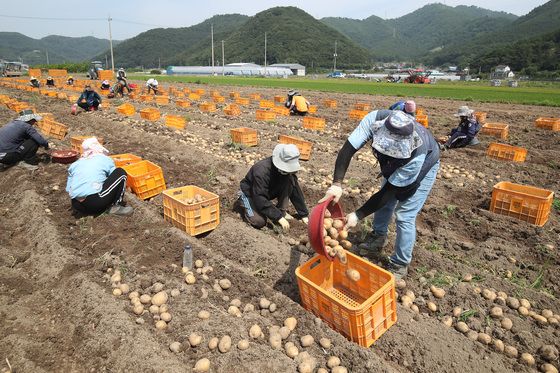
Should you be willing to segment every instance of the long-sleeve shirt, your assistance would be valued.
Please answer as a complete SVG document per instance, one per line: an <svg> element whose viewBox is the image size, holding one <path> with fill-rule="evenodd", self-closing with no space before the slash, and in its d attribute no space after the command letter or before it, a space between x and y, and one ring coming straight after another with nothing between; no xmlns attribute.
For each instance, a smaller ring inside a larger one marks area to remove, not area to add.
<svg viewBox="0 0 560 373"><path fill-rule="evenodd" d="M81 158L70 166L68 170L68 177L66 189L72 199L77 198L83 198L98 193L102 190L103 184L107 178L115 169L115 164L113 159L107 156L99 154L89 158Z"/></svg>
<svg viewBox="0 0 560 373"><path fill-rule="evenodd" d="M0 153L6 153L15 152L24 141L31 138L37 142L41 146L48 148L48 141L39 133L35 127L28 123L23 121L13 120L0 129Z"/></svg>
<svg viewBox="0 0 560 373"><path fill-rule="evenodd" d="M282 200L288 196L293 204L299 216L304 217L308 216L308 212L303 193L299 185L297 177L295 174L282 175L274 165L271 156L254 164L240 184L241 191L254 203L255 210L275 222L279 220L283 217L283 213L275 205L272 201L274 199Z"/></svg>
<svg viewBox="0 0 560 373"><path fill-rule="evenodd" d="M77 103L79 103L83 100L85 99L87 104L91 106L93 105L94 101L98 101L100 104L102 101L100 95L96 92L92 90L90 91L83 91L79 98L78 99Z"/></svg>
<svg viewBox="0 0 560 373"><path fill-rule="evenodd" d="M461 133L467 136L468 139L472 139L476 136L480 129L480 124L475 120L477 119L470 117L472 118L466 118L460 122L460 123L457 128L456 128L449 134L451 135L455 134L457 132Z"/></svg>

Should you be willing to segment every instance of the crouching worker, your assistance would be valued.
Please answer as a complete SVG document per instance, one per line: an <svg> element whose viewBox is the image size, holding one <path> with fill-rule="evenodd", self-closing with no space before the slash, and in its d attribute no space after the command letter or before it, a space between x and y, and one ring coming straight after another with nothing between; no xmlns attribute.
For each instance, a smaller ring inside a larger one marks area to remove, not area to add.
<svg viewBox="0 0 560 373"><path fill-rule="evenodd" d="M293 218L287 212L290 200L296 209L297 215L306 225L308 221L308 211L302 191L299 185L296 173L300 169L299 158L300 154L298 148L292 144L278 144L273 151L273 155L254 164L240 184L239 197L234 206L234 210L240 213L243 219L257 229L264 227L268 219L274 223L280 225L285 232L291 227L288 221ZM273 199L277 199L277 204L272 203Z"/></svg>
<svg viewBox="0 0 560 373"><path fill-rule="evenodd" d="M66 83L68 85L74 85L74 78L71 76L69 76Z"/></svg>
<svg viewBox="0 0 560 373"><path fill-rule="evenodd" d="M481 126L473 115L474 111L468 108L468 106L463 106L459 108L458 113L454 115L460 118L460 122L457 128L453 129L449 135L441 139L444 144L444 148L448 149L451 148L460 148L468 146L480 144L476 137L481 128Z"/></svg>
<svg viewBox="0 0 560 373"><path fill-rule="evenodd" d="M40 83L38 79L36 77L32 76L31 76L29 80L30 84L33 88L40 88Z"/></svg>
<svg viewBox="0 0 560 373"><path fill-rule="evenodd" d="M21 162L21 167L30 170L37 170L39 161L36 155L37 151L40 146L49 149L49 142L35 129L35 124L43 118L39 115L34 113L30 110L25 110L20 112L20 116L0 129L0 170L4 170Z"/></svg>
<svg viewBox="0 0 560 373"><path fill-rule="evenodd" d="M54 79L50 76L48 76L46 80L46 86L49 87L55 87L55 83Z"/></svg>
<svg viewBox="0 0 560 373"><path fill-rule="evenodd" d="M108 150L101 145L95 137L84 140L82 144L83 152L82 157L68 168L68 177L66 189L71 198L72 207L80 213L88 215L97 215L106 211L111 214L120 215L130 215L134 212L132 207L123 205L123 199L126 185L127 173L121 168L116 168L113 159L107 156Z"/></svg>
<svg viewBox="0 0 560 373"><path fill-rule="evenodd" d="M90 85L85 85L84 90L72 108L72 114L76 114L77 106L78 106L85 110L85 111L89 111L98 110L99 104L100 106L102 100L100 96L97 92L93 91Z"/></svg>
<svg viewBox="0 0 560 373"><path fill-rule="evenodd" d="M310 104L299 92L291 89L288 93L287 99L284 106L290 109L290 114L293 115L305 116L308 112Z"/></svg>

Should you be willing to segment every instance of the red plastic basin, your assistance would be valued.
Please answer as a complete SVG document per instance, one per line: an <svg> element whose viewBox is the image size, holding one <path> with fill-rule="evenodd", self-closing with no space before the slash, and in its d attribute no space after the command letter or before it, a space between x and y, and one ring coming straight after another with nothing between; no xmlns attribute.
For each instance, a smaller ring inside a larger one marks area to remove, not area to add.
<svg viewBox="0 0 560 373"><path fill-rule="evenodd" d="M72 163L78 159L80 155L79 152L78 152L74 150L69 149L65 150L55 150L51 152L51 158L52 162L66 164Z"/></svg>
<svg viewBox="0 0 560 373"><path fill-rule="evenodd" d="M308 228L308 236L310 244L315 251L320 255L325 256L328 260L332 261L335 259L327 254L326 246L323 237L324 223L324 215L327 208L330 212L333 219L340 219L345 217L340 203L331 204L333 198L332 197L327 200L317 205L313 208L309 217Z"/></svg>

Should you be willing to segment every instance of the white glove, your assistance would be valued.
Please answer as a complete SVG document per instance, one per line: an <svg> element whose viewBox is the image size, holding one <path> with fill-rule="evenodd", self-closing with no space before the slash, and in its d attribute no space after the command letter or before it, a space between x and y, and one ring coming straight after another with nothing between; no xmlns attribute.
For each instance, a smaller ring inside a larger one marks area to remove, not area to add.
<svg viewBox="0 0 560 373"><path fill-rule="evenodd" d="M288 231L290 227L290 225L288 221L284 218L281 218L278 222L278 223L282 228L284 231Z"/></svg>
<svg viewBox="0 0 560 373"><path fill-rule="evenodd" d="M293 220L294 218L293 216L288 213L286 213L284 217L286 220Z"/></svg>
<svg viewBox="0 0 560 373"><path fill-rule="evenodd" d="M308 217L304 217L300 220L305 224L308 225L308 221L309 221Z"/></svg>
<svg viewBox="0 0 560 373"><path fill-rule="evenodd" d="M355 212L352 212L346 216L346 224L344 228L344 230L348 230L357 226L359 220Z"/></svg>
<svg viewBox="0 0 560 373"><path fill-rule="evenodd" d="M341 187L337 185L334 184L330 186L325 195L319 202L320 203L324 202L332 196L333 197L333 203L337 203L341 197L343 191Z"/></svg>

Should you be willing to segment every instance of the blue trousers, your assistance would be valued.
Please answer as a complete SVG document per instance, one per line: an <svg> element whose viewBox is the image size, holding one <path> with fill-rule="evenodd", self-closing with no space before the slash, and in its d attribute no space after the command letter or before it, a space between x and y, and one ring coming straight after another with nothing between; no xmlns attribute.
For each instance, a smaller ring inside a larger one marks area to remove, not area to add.
<svg viewBox="0 0 560 373"><path fill-rule="evenodd" d="M373 229L376 234L381 235L387 235L388 231L388 227L394 213L396 222L396 239L394 247L394 252L390 258L393 263L400 265L409 265L412 259L412 254L416 237L416 218L423 206L435 182L440 163L438 161L425 176L415 194L403 201L399 201L394 198L388 202L385 206L375 212L374 216Z"/></svg>

